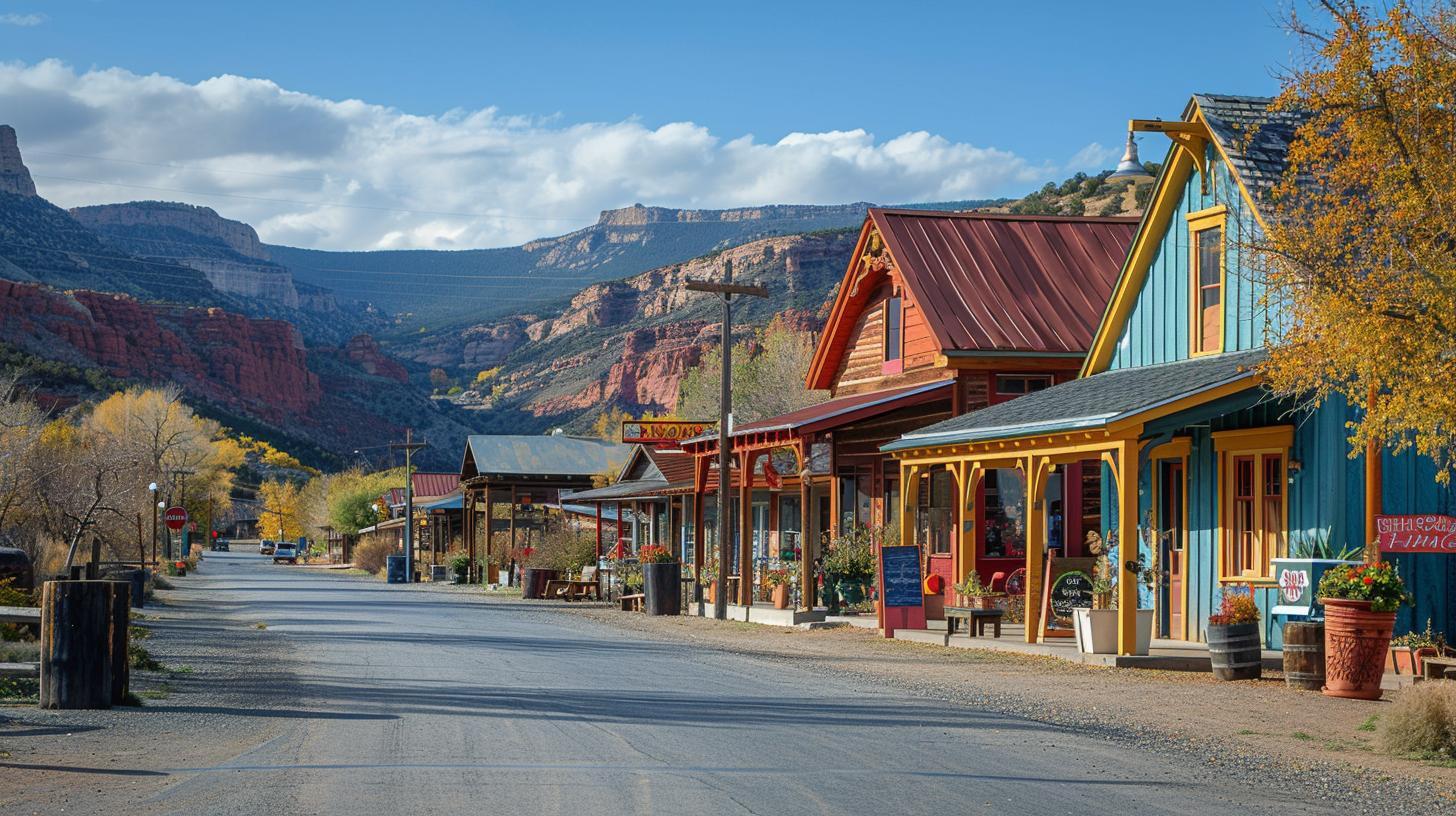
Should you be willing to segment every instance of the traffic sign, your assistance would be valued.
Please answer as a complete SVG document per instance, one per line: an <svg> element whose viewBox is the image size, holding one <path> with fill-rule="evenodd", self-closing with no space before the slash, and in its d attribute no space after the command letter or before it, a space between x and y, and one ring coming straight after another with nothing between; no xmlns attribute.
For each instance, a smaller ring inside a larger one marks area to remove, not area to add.
<svg viewBox="0 0 1456 816"><path fill-rule="evenodd" d="M177 531L182 530L188 521L188 514L185 508L180 506L174 506L168 508L164 511L163 518L164 523L170 530Z"/></svg>

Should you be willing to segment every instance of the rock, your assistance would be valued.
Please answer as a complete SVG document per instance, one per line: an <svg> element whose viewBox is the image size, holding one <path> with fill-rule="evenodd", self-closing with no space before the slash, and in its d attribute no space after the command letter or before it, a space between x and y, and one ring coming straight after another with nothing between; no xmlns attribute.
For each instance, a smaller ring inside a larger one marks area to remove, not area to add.
<svg viewBox="0 0 1456 816"><path fill-rule="evenodd" d="M408 383L408 374L401 364L384 354L374 339L369 334L358 334L349 340L344 349L347 357L370 375L388 378L401 383Z"/></svg>
<svg viewBox="0 0 1456 816"><path fill-rule="evenodd" d="M87 227L105 232L107 227L138 227L171 228L202 237L215 239L237 253L253 260L269 261L270 257L253 227L243 222L224 218L211 208L172 202L142 201L126 203L72 208L71 215Z"/></svg>
<svg viewBox="0 0 1456 816"><path fill-rule="evenodd" d="M24 165L18 145L16 130L9 125L0 125L0 191L28 197L36 196L37 192L27 167Z"/></svg>

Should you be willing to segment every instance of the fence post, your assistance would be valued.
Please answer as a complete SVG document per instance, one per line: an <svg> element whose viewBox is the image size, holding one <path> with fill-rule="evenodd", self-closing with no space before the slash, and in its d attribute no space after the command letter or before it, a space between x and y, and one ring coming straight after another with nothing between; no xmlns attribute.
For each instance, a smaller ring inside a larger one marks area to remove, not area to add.
<svg viewBox="0 0 1456 816"><path fill-rule="evenodd" d="M109 708L112 700L111 605L114 594L109 581L69 580L45 581L42 599L42 638L40 672L40 707L47 709L86 709Z"/></svg>

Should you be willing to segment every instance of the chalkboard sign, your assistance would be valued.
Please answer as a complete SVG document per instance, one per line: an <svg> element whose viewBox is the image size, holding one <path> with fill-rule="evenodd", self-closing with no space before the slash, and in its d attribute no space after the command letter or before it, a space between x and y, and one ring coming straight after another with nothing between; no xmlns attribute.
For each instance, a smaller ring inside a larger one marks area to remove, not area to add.
<svg viewBox="0 0 1456 816"><path fill-rule="evenodd" d="M881 548L881 567L884 587L883 591L884 605L888 607L917 607L923 605L923 593L920 566L920 549L916 546L892 546Z"/></svg>
<svg viewBox="0 0 1456 816"><path fill-rule="evenodd" d="M1054 552L1048 552L1042 585L1040 633L1042 637L1071 637L1073 633L1073 608L1092 606L1092 573L1097 559L1080 557L1058 558Z"/></svg>

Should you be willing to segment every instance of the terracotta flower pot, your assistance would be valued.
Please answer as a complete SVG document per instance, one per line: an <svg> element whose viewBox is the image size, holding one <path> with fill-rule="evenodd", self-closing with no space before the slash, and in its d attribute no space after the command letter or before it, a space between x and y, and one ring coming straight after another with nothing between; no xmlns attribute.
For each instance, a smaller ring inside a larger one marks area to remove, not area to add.
<svg viewBox="0 0 1456 816"><path fill-rule="evenodd" d="M1326 677L1323 693L1328 696L1355 699L1380 699L1380 686L1395 622L1396 612L1371 612L1369 601L1322 598L1326 618L1325 626Z"/></svg>
<svg viewBox="0 0 1456 816"><path fill-rule="evenodd" d="M772 588L771 596L774 608L782 610L789 608L789 585L777 585Z"/></svg>
<svg viewBox="0 0 1456 816"><path fill-rule="evenodd" d="M1403 646L1392 646L1390 650L1392 661L1390 666L1396 674L1401 674L1413 676L1422 676L1424 657L1436 656L1436 649L1429 647L1421 647L1415 648Z"/></svg>

